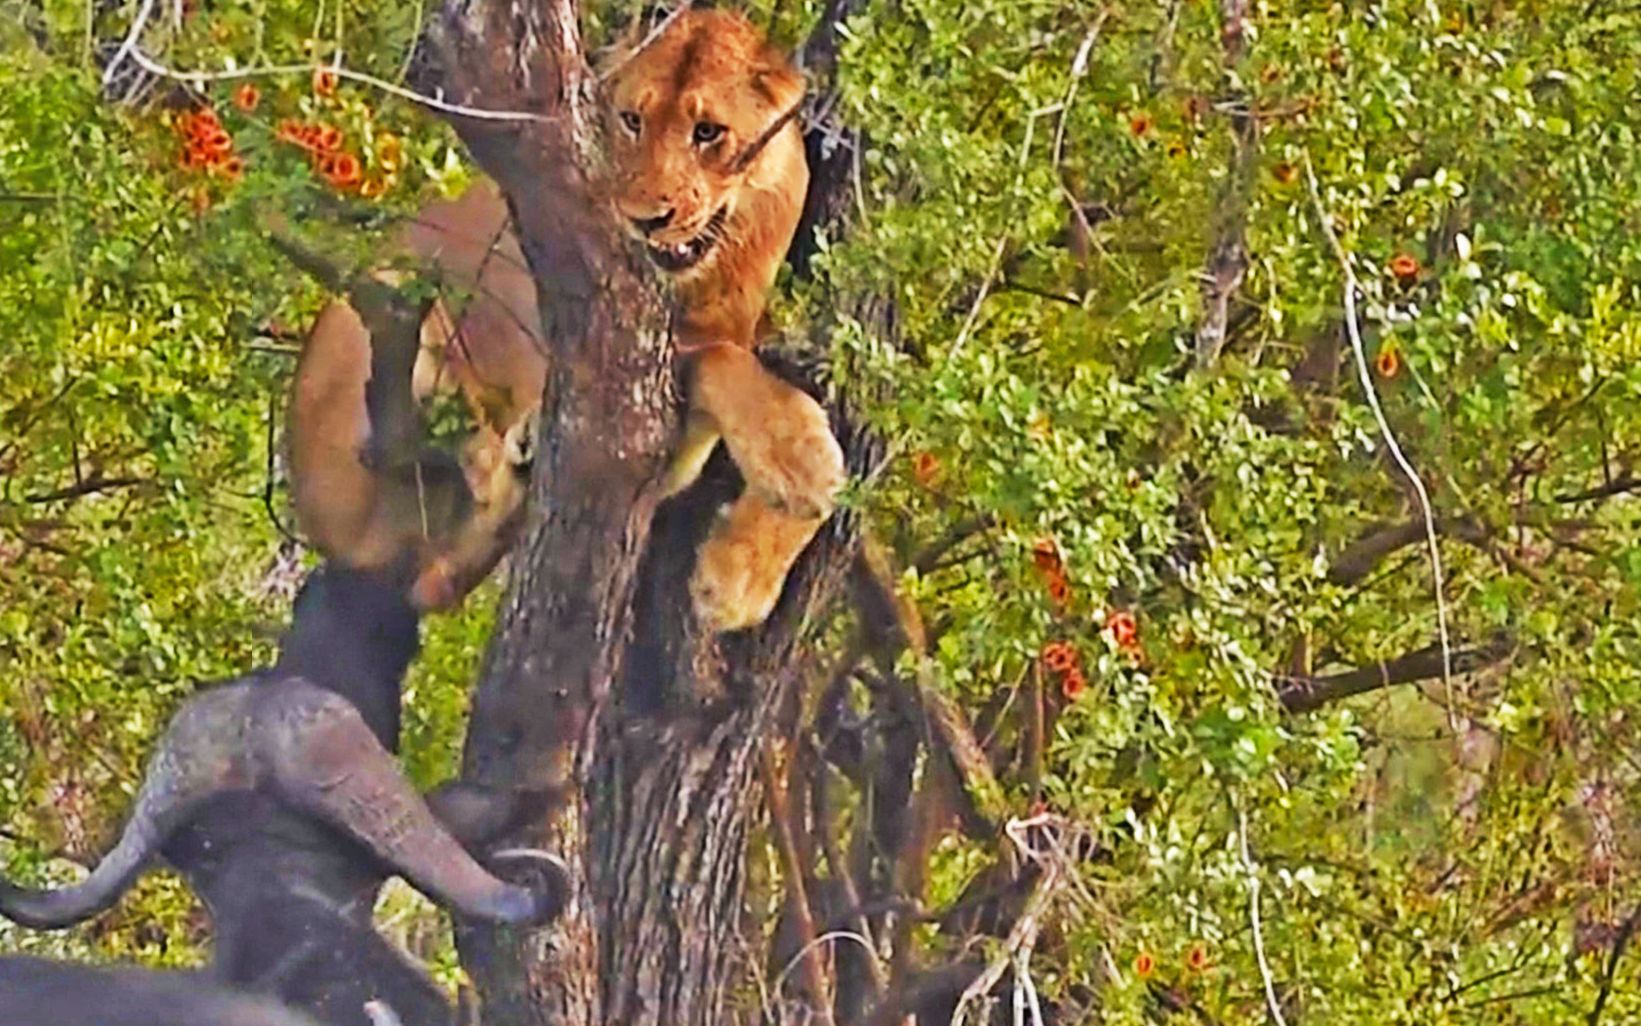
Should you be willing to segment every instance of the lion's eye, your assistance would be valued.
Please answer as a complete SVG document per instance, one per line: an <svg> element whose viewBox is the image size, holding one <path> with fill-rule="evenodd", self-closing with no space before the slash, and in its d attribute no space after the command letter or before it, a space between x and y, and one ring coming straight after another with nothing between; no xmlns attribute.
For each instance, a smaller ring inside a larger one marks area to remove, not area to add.
<svg viewBox="0 0 1641 1026"><path fill-rule="evenodd" d="M639 134L642 126L642 120L640 115L636 111L626 110L622 110L619 115L621 121L624 127L635 136Z"/></svg>
<svg viewBox="0 0 1641 1026"><path fill-rule="evenodd" d="M708 145L718 140L723 134L726 126L716 123L703 121L695 124L692 136L694 142L699 145Z"/></svg>

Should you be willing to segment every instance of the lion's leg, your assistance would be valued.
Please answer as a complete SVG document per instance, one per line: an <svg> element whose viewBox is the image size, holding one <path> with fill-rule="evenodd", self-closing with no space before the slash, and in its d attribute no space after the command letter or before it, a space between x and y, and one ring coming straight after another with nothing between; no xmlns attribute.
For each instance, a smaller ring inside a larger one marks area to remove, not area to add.
<svg viewBox="0 0 1641 1026"><path fill-rule="evenodd" d="M697 352L691 388L691 408L712 418L749 488L773 508L800 519L828 516L847 475L842 450L832 433L826 411L805 393L768 372L750 351L728 344L708 347Z"/></svg>
<svg viewBox="0 0 1641 1026"><path fill-rule="evenodd" d="M747 490L722 514L698 553L689 588L697 618L710 630L721 632L744 629L762 623L774 609L790 569L826 517L796 517L773 508L755 493Z"/></svg>
<svg viewBox="0 0 1641 1026"><path fill-rule="evenodd" d="M421 611L453 608L490 573L516 541L525 519L529 469L533 459L533 446L539 418L533 414L518 421L505 435L498 435L482 424L465 446L462 458L463 471L475 501L471 513L455 525L453 534L420 569L411 589L412 604Z"/></svg>
<svg viewBox="0 0 1641 1026"><path fill-rule="evenodd" d="M717 424L711 416L702 411L693 409L687 415L683 438L668 467L662 485L662 498L668 498L686 489L695 482L721 437Z"/></svg>
<svg viewBox="0 0 1641 1026"><path fill-rule="evenodd" d="M494 569L516 540L524 521L526 492L522 481L518 483L505 495L496 497L488 504L477 507L472 514L460 522L447 544L420 567L410 592L412 605L422 611L452 609ZM500 473L514 474L509 467Z"/></svg>
<svg viewBox="0 0 1641 1026"><path fill-rule="evenodd" d="M562 893L540 893L502 881L487 871L442 827L350 702L334 693L294 677L263 688L252 738L277 794L288 803L341 829L423 892L459 914L488 921L516 923L543 921L555 914L562 901Z"/></svg>
<svg viewBox="0 0 1641 1026"><path fill-rule="evenodd" d="M424 317L420 330L420 345L412 373L412 394L417 403L424 403L431 395L453 393L459 387L457 379L449 365L449 349L455 333L455 324L442 298L435 298ZM391 279L379 273L377 277L397 286L399 275Z"/></svg>
<svg viewBox="0 0 1641 1026"><path fill-rule="evenodd" d="M315 546L327 554L358 566L373 534L378 512L380 480L376 472L365 464L362 454L371 436L364 388L370 373L370 335L359 315L346 302L334 301L321 312L303 345L294 377L288 425L290 444L292 493L299 524Z"/></svg>

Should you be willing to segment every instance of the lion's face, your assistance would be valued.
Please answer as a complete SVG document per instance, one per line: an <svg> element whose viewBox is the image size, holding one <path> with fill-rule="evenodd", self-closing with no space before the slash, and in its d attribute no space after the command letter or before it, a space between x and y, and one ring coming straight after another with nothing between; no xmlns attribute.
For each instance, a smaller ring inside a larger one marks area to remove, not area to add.
<svg viewBox="0 0 1641 1026"><path fill-rule="evenodd" d="M657 267L688 282L713 271L772 278L775 264L763 268L773 250L776 264L790 239L807 181L800 136L793 115L803 93L802 78L743 16L725 11L695 10L677 19L661 36L629 60L617 54L609 86L610 135L616 172L611 199L623 227L641 240Z"/></svg>

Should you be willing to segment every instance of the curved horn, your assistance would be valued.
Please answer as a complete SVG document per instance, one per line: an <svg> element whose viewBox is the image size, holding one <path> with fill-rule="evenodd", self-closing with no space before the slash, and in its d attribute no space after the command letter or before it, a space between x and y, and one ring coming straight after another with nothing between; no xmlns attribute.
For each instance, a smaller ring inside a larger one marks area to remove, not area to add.
<svg viewBox="0 0 1641 1026"><path fill-rule="evenodd" d="M463 916L497 923L534 924L552 919L564 905L567 877L547 874L540 890L506 882L483 868L441 823L349 701L301 678L290 678L262 688L253 739L259 764L266 767L281 799L329 823L366 847L384 864L440 904Z"/></svg>
<svg viewBox="0 0 1641 1026"><path fill-rule="evenodd" d="M150 761L131 814L117 844L82 882L62 888L45 890L26 889L0 879L0 916L34 929L62 929L101 913L114 905L139 876L167 838L206 799L231 786L243 786L242 744L243 708L248 686L243 683L213 689L187 701L173 718Z"/></svg>

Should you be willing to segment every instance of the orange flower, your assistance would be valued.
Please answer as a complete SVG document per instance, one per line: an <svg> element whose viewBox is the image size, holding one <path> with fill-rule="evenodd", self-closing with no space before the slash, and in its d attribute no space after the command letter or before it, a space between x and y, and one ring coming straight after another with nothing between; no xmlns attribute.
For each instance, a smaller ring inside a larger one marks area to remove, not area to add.
<svg viewBox="0 0 1641 1026"><path fill-rule="evenodd" d="M231 181L237 181L242 177L245 164L241 156L233 155L222 161L217 169L224 177Z"/></svg>
<svg viewBox="0 0 1641 1026"><path fill-rule="evenodd" d="M365 179L360 183L359 190L361 197L368 199L374 199L379 197L387 191L386 181L379 177L373 176Z"/></svg>
<svg viewBox="0 0 1641 1026"><path fill-rule="evenodd" d="M1199 941L1192 944L1186 956L1186 963L1189 970L1196 972L1200 972L1210 967L1210 960L1206 942Z"/></svg>
<svg viewBox="0 0 1641 1026"><path fill-rule="evenodd" d="M1275 165L1272 170L1273 177L1283 185L1292 185L1298 178L1298 169L1293 163L1284 161Z"/></svg>
<svg viewBox="0 0 1641 1026"><path fill-rule="evenodd" d="M1185 99L1182 105L1182 111L1187 120L1194 122L1198 120L1208 112L1210 105L1208 97L1198 94L1193 94Z"/></svg>
<svg viewBox="0 0 1641 1026"><path fill-rule="evenodd" d="M190 194L190 204L195 213L202 214L209 209L211 202L210 192L203 186L197 186Z"/></svg>
<svg viewBox="0 0 1641 1026"><path fill-rule="evenodd" d="M1034 563L1039 570L1046 572L1056 571L1061 568L1062 563L1056 542L1051 538L1046 537L1035 540L1032 551Z"/></svg>
<svg viewBox="0 0 1641 1026"><path fill-rule="evenodd" d="M1152 119L1144 113L1130 115L1129 122L1129 130L1134 137L1142 137L1148 135L1153 127Z"/></svg>
<svg viewBox="0 0 1641 1026"><path fill-rule="evenodd" d="M254 84L247 82L238 87L233 96L233 101L240 110L247 112L254 111L259 104L261 96L260 91Z"/></svg>
<svg viewBox="0 0 1641 1026"><path fill-rule="evenodd" d="M1394 346L1387 345L1380 348L1375 358L1375 367L1379 374L1386 379L1394 378L1399 372L1401 363L1398 351Z"/></svg>
<svg viewBox="0 0 1641 1026"><path fill-rule="evenodd" d="M1071 597L1071 590L1068 582L1062 574L1056 573L1049 578L1048 585L1048 591L1051 601L1058 606L1065 606Z"/></svg>
<svg viewBox="0 0 1641 1026"><path fill-rule="evenodd" d="M332 152L339 149L343 141L342 131L334 125L324 124L314 127L311 133L313 145L323 152Z"/></svg>
<svg viewBox="0 0 1641 1026"><path fill-rule="evenodd" d="M275 137L280 141L290 143L300 143L302 139L304 126L294 118L284 118L279 121L276 128Z"/></svg>
<svg viewBox="0 0 1641 1026"><path fill-rule="evenodd" d="M383 134L377 137L375 145L375 156L378 164L386 170L393 170L400 166L402 159L402 144L397 136L390 134Z"/></svg>
<svg viewBox="0 0 1641 1026"><path fill-rule="evenodd" d="M314 71L312 81L313 92L322 97L330 97L334 95L337 89L338 77L334 70L323 68L319 68Z"/></svg>
<svg viewBox="0 0 1641 1026"><path fill-rule="evenodd" d="M1419 261L1413 256L1404 252L1393 257L1389 264L1389 268L1394 276L1403 281L1408 281L1416 277L1420 270Z"/></svg>
<svg viewBox="0 0 1641 1026"><path fill-rule="evenodd" d="M932 487L940 475L941 467L939 459L930 452L920 452L914 457L913 470L914 476L918 482L926 488Z"/></svg>
<svg viewBox="0 0 1641 1026"><path fill-rule="evenodd" d="M1276 82L1281 79L1283 72L1279 65L1273 63L1265 65L1262 69L1259 76L1262 83L1271 84Z"/></svg>
<svg viewBox="0 0 1641 1026"><path fill-rule="evenodd" d="M1062 675L1061 686L1062 695L1069 701L1075 701L1086 690L1086 680L1081 670L1073 668Z"/></svg>
<svg viewBox="0 0 1641 1026"><path fill-rule="evenodd" d="M1064 673L1075 669L1078 662L1076 650L1068 643L1061 641L1045 645L1042 651L1041 658L1046 668L1053 672Z"/></svg>
<svg viewBox="0 0 1641 1026"><path fill-rule="evenodd" d="M201 139L202 148L207 152L219 157L225 156L233 150L233 142L231 136L225 131L219 129Z"/></svg>
<svg viewBox="0 0 1641 1026"><path fill-rule="evenodd" d="M1138 626L1135 617L1128 611L1118 611L1112 615L1107 624L1107 628L1118 647L1124 650L1132 650L1138 647Z"/></svg>
<svg viewBox="0 0 1641 1026"><path fill-rule="evenodd" d="M1134 973L1141 979L1146 979L1152 976L1157 966L1154 957L1149 953L1142 951L1135 958L1133 964Z"/></svg>
<svg viewBox="0 0 1641 1026"><path fill-rule="evenodd" d="M220 128L220 120L213 109L209 107L203 107L196 110L192 115L190 120L199 128Z"/></svg>
<svg viewBox="0 0 1641 1026"><path fill-rule="evenodd" d="M1180 141L1176 140L1169 143L1166 151L1168 156L1172 159L1179 159L1185 157L1188 151L1186 145Z"/></svg>
<svg viewBox="0 0 1641 1026"><path fill-rule="evenodd" d="M353 154L344 152L335 154L327 154L321 161L321 172L336 188L345 189L357 185L361 179L362 169L359 159Z"/></svg>

